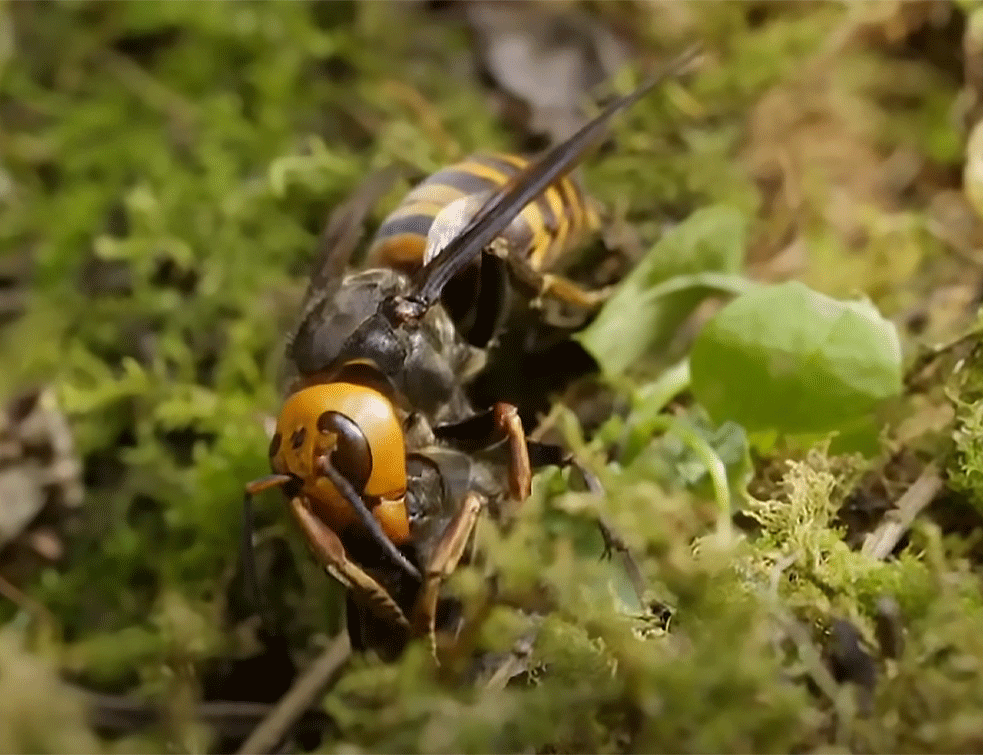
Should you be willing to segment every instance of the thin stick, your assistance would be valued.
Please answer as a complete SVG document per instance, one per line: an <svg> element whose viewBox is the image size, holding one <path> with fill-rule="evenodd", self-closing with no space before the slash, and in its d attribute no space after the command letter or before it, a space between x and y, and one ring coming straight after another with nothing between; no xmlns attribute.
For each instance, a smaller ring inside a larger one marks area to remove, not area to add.
<svg viewBox="0 0 983 755"><path fill-rule="evenodd" d="M96 692L71 683L65 685L81 697L86 708L88 723L96 730L113 734L130 734L150 726L159 724L163 717L162 706L156 702ZM264 703L219 700L202 702L195 709L195 717L226 737L244 737L255 728L256 724L266 718L274 706ZM332 726L332 721L325 713L318 711L306 711L297 725L297 731L319 733Z"/></svg>
<svg viewBox="0 0 983 755"><path fill-rule="evenodd" d="M35 619L50 626L54 626L55 622L54 616L45 606L22 591L0 574L0 595L13 603L19 608L33 615Z"/></svg>
<svg viewBox="0 0 983 755"><path fill-rule="evenodd" d="M238 750L238 755L259 755L273 751L276 745L312 705L317 697L332 683L337 673L351 655L351 648L347 632L341 632L279 701L266 717L256 728Z"/></svg>
<svg viewBox="0 0 983 755"><path fill-rule="evenodd" d="M531 654L540 631L540 625L538 621L532 629L514 643L509 655L485 682L483 686L485 690L493 691L499 691L505 688L510 680L521 673L529 670Z"/></svg>
<svg viewBox="0 0 983 755"><path fill-rule="evenodd" d="M916 516L930 504L943 487L943 481L935 465L929 465L910 488L899 499L894 510L887 513L879 526L867 536L862 547L862 553L878 560L883 560L891 553L904 534L910 527Z"/></svg>
<svg viewBox="0 0 983 755"><path fill-rule="evenodd" d="M250 482L245 485L242 513L240 544L240 553L245 593L253 608L258 614L264 631L270 632L275 625L275 621L265 597L260 590L255 561L254 539L255 523L253 500L254 496L273 487L281 487L292 478L288 475L273 474Z"/></svg>

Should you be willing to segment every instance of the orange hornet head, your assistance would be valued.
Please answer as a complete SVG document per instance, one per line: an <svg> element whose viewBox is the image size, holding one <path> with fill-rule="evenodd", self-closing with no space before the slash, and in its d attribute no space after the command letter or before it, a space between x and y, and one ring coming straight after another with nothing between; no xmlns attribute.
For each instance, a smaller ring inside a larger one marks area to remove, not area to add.
<svg viewBox="0 0 983 755"><path fill-rule="evenodd" d="M337 533L360 521L374 529L357 511L351 496L361 499L390 542L399 545L409 541L410 533L405 501L407 479L405 446L402 426L389 399L373 388L349 382L329 382L302 388L288 397L281 411L269 451L272 469L277 474L290 475L302 481L301 494L308 498L319 517Z"/></svg>

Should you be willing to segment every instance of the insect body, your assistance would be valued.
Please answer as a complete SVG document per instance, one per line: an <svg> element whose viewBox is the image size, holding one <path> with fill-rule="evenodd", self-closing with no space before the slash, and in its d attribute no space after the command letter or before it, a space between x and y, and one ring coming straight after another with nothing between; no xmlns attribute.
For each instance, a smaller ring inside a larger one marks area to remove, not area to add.
<svg viewBox="0 0 983 755"><path fill-rule="evenodd" d="M424 251L425 262L411 276L392 267L344 274L356 242L355 228L379 188L371 177L365 190L333 216L322 239L322 260L312 279L287 355L296 372L279 418L270 451L272 474L247 485L244 515L250 521L252 495L271 487L280 487L288 498L291 512L319 561L349 589L349 595L377 618L412 635L434 633L440 584L462 559L481 510L500 494L521 501L529 494L533 466L558 462L547 455L535 465L515 407L500 402L476 414L463 394L459 378L476 353L439 303L445 287L472 264L488 248L551 186L562 193L565 179L615 114L633 103L656 84L660 76L612 104L571 138L523 168L458 217L439 212L434 223L442 232L440 247ZM468 460L482 449L498 449L504 472L493 479ZM545 260L553 243L534 243L530 251ZM689 61L689 54L673 63L670 72Z"/></svg>
<svg viewBox="0 0 983 755"><path fill-rule="evenodd" d="M544 298L574 308L579 315L578 324L606 299L607 291L591 291L557 274L573 256L569 253L582 246L601 227L598 205L572 176L563 175L522 209L485 250L492 254L481 255L451 280L442 292L442 301L459 331L474 346L485 347L507 327L522 327L523 301L541 310ZM384 266L412 273L431 260L475 217L497 190L515 180L532 162L516 155L481 153L436 172L414 187L379 227L367 252L367 264ZM525 293L524 299L517 299L512 292L516 287ZM545 312L539 311L537 318L546 320Z"/></svg>
<svg viewBox="0 0 983 755"><path fill-rule="evenodd" d="M492 191L505 185L530 164L526 158L507 154L475 154L463 161L447 167L433 174L414 187L379 227L367 253L367 264L389 267L413 273L426 262L427 238L439 213L457 200L475 197L472 213ZM524 256L535 269L550 269L565 252L579 244L600 228L600 219L595 202L585 195L579 182L568 176L562 178L526 206L499 235Z"/></svg>

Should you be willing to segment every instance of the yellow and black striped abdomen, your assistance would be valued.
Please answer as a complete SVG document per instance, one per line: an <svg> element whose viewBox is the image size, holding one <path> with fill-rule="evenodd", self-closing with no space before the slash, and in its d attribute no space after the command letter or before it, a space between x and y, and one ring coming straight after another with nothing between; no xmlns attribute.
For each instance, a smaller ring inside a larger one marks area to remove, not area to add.
<svg viewBox="0 0 983 755"><path fill-rule="evenodd" d="M521 171L529 163L524 157L502 154L477 154L431 175L411 190L393 212L387 216L374 236L367 255L367 265L391 267L410 272L422 265L428 235L436 215L450 203L462 197L484 193L500 188ZM551 269L563 254L581 244L600 227L600 221L596 205L573 178L565 177L553 185L536 200L525 207L501 235L512 248L525 255L533 268L545 271Z"/></svg>

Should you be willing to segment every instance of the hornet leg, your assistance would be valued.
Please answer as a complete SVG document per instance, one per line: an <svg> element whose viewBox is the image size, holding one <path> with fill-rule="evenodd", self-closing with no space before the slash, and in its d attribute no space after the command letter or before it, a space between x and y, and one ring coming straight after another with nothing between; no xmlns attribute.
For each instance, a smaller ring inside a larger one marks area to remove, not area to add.
<svg viewBox="0 0 983 755"><path fill-rule="evenodd" d="M441 425L434 428L436 438L452 443L461 450L472 452L488 448L504 440L509 444L509 486L511 495L520 502L528 498L531 491L532 471L526 437L517 409L513 405L499 402L490 409L475 415L459 423Z"/></svg>
<svg viewBox="0 0 983 755"><path fill-rule="evenodd" d="M409 622L401 609L386 589L354 562L350 561L343 545L335 532L328 527L311 512L306 501L300 497L293 497L290 503L291 510L317 560L337 579L347 588L354 599L366 606L382 619L408 629Z"/></svg>
<svg viewBox="0 0 983 755"><path fill-rule="evenodd" d="M477 523L485 502L483 496L471 490L466 496L460 509L449 524L426 567L423 584L414 609L413 626L413 634L419 636L425 633L429 637L432 652L436 658L436 638L435 633L436 617L439 594L442 583L458 566Z"/></svg>
<svg viewBox="0 0 983 755"><path fill-rule="evenodd" d="M531 492L532 470L524 430L516 407L510 404L502 403L496 403L493 408L496 424L501 432L505 434L509 445L510 456L509 471L509 482L510 492L517 501L521 502L528 498Z"/></svg>
<svg viewBox="0 0 983 755"><path fill-rule="evenodd" d="M587 311L592 311L600 307L614 292L614 286L608 286L601 289L587 289L565 277L544 273L542 276L539 293L532 302L532 307L541 307L543 299L550 296Z"/></svg>
<svg viewBox="0 0 983 755"><path fill-rule="evenodd" d="M529 440L527 444L532 467L537 469L544 466L571 467L579 473L588 491L602 496L605 491L599 479L570 453L566 452L561 446ZM636 560L623 538L603 515L598 515L597 526L602 537L604 545L604 558L611 558L614 553L618 554L640 602L644 604L646 589L644 578Z"/></svg>
<svg viewBox="0 0 983 755"><path fill-rule="evenodd" d="M536 308L541 308L544 298L551 297L582 310L590 312L601 306L611 295L615 289L614 285L598 289L589 289L565 277L539 271L532 266L521 254L509 249L506 253L505 261L518 281L536 293L530 305Z"/></svg>

